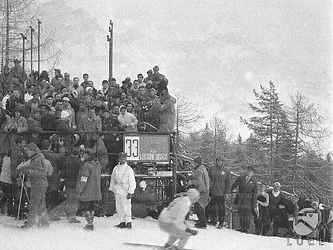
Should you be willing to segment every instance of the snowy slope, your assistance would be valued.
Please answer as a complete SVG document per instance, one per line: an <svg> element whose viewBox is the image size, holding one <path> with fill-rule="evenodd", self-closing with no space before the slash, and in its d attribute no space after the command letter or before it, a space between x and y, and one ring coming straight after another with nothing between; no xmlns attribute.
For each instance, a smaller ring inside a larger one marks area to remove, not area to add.
<svg viewBox="0 0 333 250"><path fill-rule="evenodd" d="M65 219L50 225L49 229L40 229L20 230L3 225L6 224L19 224L23 222L18 222L11 218L4 216L0 216L0 249L3 250L68 250L85 250L89 249L100 250L114 250L130 249L137 250L150 249L145 247L131 247L124 244L126 242L163 245L167 239L167 234L159 230L158 226L155 220L151 219L135 219L133 222L133 229L115 229L113 226L118 223L117 217L95 218L95 231L86 233L83 229L85 219L80 217L81 224L68 224ZM210 226L207 230L201 230L197 236L191 238L186 246L188 248L203 250L218 250L222 249L235 250L245 250L266 249L270 250L293 249L314 249L333 249L333 244L328 243L324 243L321 247L318 242L314 242L314 246L309 246L308 242L304 241L302 246L297 245L295 240L289 241L292 245L288 246L287 239L275 237L264 237L260 236L243 234L233 230L225 229L219 230Z"/></svg>

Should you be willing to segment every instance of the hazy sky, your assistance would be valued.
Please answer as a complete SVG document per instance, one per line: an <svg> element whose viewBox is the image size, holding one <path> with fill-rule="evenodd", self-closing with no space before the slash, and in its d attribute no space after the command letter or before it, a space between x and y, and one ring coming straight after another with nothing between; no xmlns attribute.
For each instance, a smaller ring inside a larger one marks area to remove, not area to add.
<svg viewBox="0 0 333 250"><path fill-rule="evenodd" d="M200 106L203 115L207 118L218 117L224 120L235 138L239 132L244 135L248 135L247 128L239 123L239 116L247 117L251 116L248 103L255 103L252 88L259 89L260 84L268 87L269 79L274 82L281 99L287 104L289 94L299 91L308 96L311 101L319 105L321 114L326 120L326 126L333 125L332 109L332 3L328 0L203 0L66 0L66 4L74 9L83 8L95 17L102 29L100 45L100 51L104 51L103 65L98 65L99 71L90 70L97 83L108 76L108 46L105 40L110 18L114 23L114 75L119 82L127 76L134 78L138 72L144 73L156 64L160 66L160 72L168 76L171 93L181 92ZM91 67L97 67L92 60Z"/></svg>

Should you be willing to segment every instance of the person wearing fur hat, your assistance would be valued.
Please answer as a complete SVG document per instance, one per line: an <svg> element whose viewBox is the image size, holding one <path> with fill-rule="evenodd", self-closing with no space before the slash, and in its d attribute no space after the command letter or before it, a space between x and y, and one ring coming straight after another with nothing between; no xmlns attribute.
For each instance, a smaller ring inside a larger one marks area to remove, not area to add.
<svg viewBox="0 0 333 250"><path fill-rule="evenodd" d="M119 153L119 162L117 166L113 170L111 175L111 179L109 189L111 191L115 194L116 206L116 210L120 223L114 227L121 228L125 228L132 229L132 215L131 208L132 210L131 202L136 186L135 176L133 170L127 163L127 158L125 153Z"/></svg>
<svg viewBox="0 0 333 250"><path fill-rule="evenodd" d="M257 206L257 193L258 189L257 186L257 182L253 176L255 170L253 166L248 166L245 173L240 175L232 185L230 190L232 190L238 187L238 191L233 204L237 206L238 210L240 225L240 231L245 233L249 233L250 222L252 215L252 209L255 209Z"/></svg>
<svg viewBox="0 0 333 250"><path fill-rule="evenodd" d="M79 172L78 176L78 180L76 184L75 191L79 195L80 207L81 210L84 214L87 223L84 228L86 230L94 230L94 225L93 223L94 219L95 207L98 201L102 200L101 191L101 167L100 163L96 160L96 156L90 152L86 152L84 157L85 161Z"/></svg>
<svg viewBox="0 0 333 250"><path fill-rule="evenodd" d="M18 173L22 173L27 175L31 185L30 199L29 212L26 223L21 228L30 228L35 226L42 227L47 227L49 226L45 200L45 196L47 189L48 184L47 177L47 170L44 163L45 158L35 143L29 143L26 147L26 152L30 160L21 163L16 167Z"/></svg>
<svg viewBox="0 0 333 250"><path fill-rule="evenodd" d="M200 198L200 193L197 189L191 188L186 192L186 196L181 196L175 199L170 203L168 207L163 209L158 218L158 222L160 229L169 234L169 238L167 242L164 247L167 249L183 249L188 240L190 236L193 236L197 234L197 230L190 229L186 222L186 217L190 210L192 205L196 203ZM177 244L174 243L178 240Z"/></svg>
<svg viewBox="0 0 333 250"><path fill-rule="evenodd" d="M208 204L210 200L209 194L210 180L208 173L206 168L202 163L201 157L196 157L194 160L194 164L190 178L189 185L192 186L197 189L200 193L200 198L194 205L194 210L198 217L198 221L195 225L196 228L206 229L207 227L206 217L205 213L205 209Z"/></svg>

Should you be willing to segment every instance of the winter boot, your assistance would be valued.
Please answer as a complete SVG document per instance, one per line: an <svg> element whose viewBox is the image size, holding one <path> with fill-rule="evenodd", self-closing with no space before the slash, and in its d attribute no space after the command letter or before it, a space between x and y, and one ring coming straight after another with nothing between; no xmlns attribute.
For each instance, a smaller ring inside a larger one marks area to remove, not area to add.
<svg viewBox="0 0 333 250"><path fill-rule="evenodd" d="M125 222L124 222L119 223L121 224L115 225L115 227L120 228L126 228L126 226L127 226Z"/></svg>
<svg viewBox="0 0 333 250"><path fill-rule="evenodd" d="M208 225L216 226L217 224L217 220L215 219L213 219L207 222Z"/></svg>
<svg viewBox="0 0 333 250"><path fill-rule="evenodd" d="M222 229L223 227L224 222L219 222L218 226L217 227L218 229Z"/></svg>
<svg viewBox="0 0 333 250"><path fill-rule="evenodd" d="M84 228L84 230L91 231L95 230L94 229L94 225L92 224L86 224Z"/></svg>
<svg viewBox="0 0 333 250"><path fill-rule="evenodd" d="M126 224L126 228L131 229L132 227L132 223L130 222Z"/></svg>
<svg viewBox="0 0 333 250"><path fill-rule="evenodd" d="M206 229L207 227L208 226L204 223L199 223L195 225L195 228L202 229Z"/></svg>

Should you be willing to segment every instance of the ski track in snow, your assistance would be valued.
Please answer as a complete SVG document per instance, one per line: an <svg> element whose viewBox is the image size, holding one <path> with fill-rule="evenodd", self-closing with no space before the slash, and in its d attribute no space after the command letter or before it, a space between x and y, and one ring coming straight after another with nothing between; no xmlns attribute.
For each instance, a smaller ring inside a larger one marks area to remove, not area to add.
<svg viewBox="0 0 333 250"><path fill-rule="evenodd" d="M23 221L16 221L12 218L0 215L0 250L85 250L89 249L100 250L116 250L131 249L135 250L152 249L147 247L132 247L125 244L125 242L164 246L168 236L158 228L156 221L150 218L133 220L133 230L113 228L119 222L115 214L113 217L95 218L94 223L95 227L95 231L84 231L85 220L82 216L77 218L82 222L79 224L69 224L66 219L56 222L51 222L49 229L34 228L36 229L21 230L1 224L2 223L20 226ZM295 239L289 239L292 245L288 246L288 242L286 238L272 237L266 237L249 234L245 234L224 228L220 230L210 226L205 230L200 230L198 235L190 238L186 246L188 248L199 250L218 250L222 249L233 250L254 250L269 249L267 250L296 249L301 250L306 249L319 250L333 249L333 244L324 242L321 246L316 240L311 247L307 241L303 241L303 245L298 245ZM188 223L193 227L193 222Z"/></svg>

